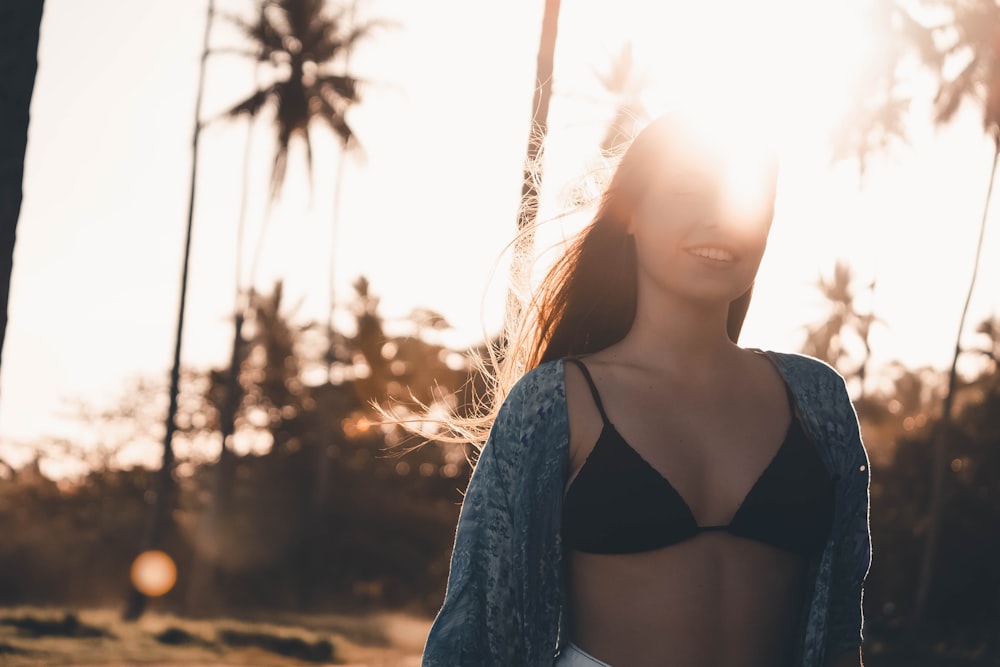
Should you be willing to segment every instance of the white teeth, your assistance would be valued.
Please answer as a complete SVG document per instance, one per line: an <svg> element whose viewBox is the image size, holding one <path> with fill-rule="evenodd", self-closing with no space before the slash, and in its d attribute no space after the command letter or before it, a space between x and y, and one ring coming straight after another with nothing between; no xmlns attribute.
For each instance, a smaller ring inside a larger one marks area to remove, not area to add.
<svg viewBox="0 0 1000 667"><path fill-rule="evenodd" d="M733 261L734 257L732 254L724 250L716 248L702 247L690 249L690 252L695 255L718 261Z"/></svg>

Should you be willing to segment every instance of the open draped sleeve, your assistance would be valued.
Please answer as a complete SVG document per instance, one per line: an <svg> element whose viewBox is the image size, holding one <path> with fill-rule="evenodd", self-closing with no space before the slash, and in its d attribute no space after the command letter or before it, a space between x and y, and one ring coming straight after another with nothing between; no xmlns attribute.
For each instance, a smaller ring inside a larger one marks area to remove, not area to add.
<svg viewBox="0 0 1000 667"><path fill-rule="evenodd" d="M870 499L870 463L861 439L857 416L842 378L838 381L834 406L836 434L843 447L843 471L837 483L843 487L838 496L844 500L834 530L834 546L829 597L829 613L827 629L826 656L832 658L845 654L857 655L863 639L863 588L872 558L869 517Z"/></svg>
<svg viewBox="0 0 1000 667"><path fill-rule="evenodd" d="M870 462L862 441L858 419L842 375L825 362L806 355L769 352L769 356L775 361L793 392L802 417L835 483L835 501L834 520L827 546L810 568L808 605L804 611L796 647L795 664L805 667L823 667L838 659L845 659L848 664L858 664L863 634L863 589L872 557L869 523Z"/></svg>
<svg viewBox="0 0 1000 667"><path fill-rule="evenodd" d="M444 602L433 623L425 645L422 661L423 667L467 665L508 665L518 654L517 611L514 605L513 551L514 523L511 511L511 489L517 469L522 409L521 393L516 385L501 407L473 471L460 511Z"/></svg>

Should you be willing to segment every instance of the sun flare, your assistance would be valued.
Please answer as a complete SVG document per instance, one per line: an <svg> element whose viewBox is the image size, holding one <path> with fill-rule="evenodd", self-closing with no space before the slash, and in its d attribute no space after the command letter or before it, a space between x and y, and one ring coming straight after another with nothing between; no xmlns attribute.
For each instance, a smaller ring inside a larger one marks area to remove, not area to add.
<svg viewBox="0 0 1000 667"><path fill-rule="evenodd" d="M829 130L845 111L844 105L872 40L864 2L820 3L785 0L764 0L752 3L722 0L714 2L652 4L634 1L623 5L626 39L633 43L637 65L643 70L648 84L643 94L644 105L654 116L680 108L712 116L720 122L756 129L746 137L752 142L768 136L780 153L794 152L805 138L813 138ZM599 17L594 14L595 31Z"/></svg>
<svg viewBox="0 0 1000 667"><path fill-rule="evenodd" d="M636 66L645 85L640 94L643 107L651 118L675 112L699 119L723 146L722 151L726 157L725 194L730 210L742 216L752 216L773 204L769 179L773 173L760 158L777 158L779 173L831 153L834 128L843 121L851 97L876 37L868 17L868 2L818 3L795 0L764 0L752 3L730 0L701 3L649 3L627 0L617 6L615 18L589 10L574 14L575 23L589 24L589 34L614 33L632 45ZM779 199L810 197L801 187L789 193L779 187Z"/></svg>

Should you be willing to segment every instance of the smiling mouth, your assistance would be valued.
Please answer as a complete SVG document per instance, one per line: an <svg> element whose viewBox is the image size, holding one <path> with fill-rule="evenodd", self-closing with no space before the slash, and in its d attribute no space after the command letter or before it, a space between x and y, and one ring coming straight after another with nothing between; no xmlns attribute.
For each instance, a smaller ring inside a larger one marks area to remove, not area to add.
<svg viewBox="0 0 1000 667"><path fill-rule="evenodd" d="M721 248L713 247L696 247L686 249L687 252L696 256L714 261L727 263L735 261L735 255L729 251Z"/></svg>

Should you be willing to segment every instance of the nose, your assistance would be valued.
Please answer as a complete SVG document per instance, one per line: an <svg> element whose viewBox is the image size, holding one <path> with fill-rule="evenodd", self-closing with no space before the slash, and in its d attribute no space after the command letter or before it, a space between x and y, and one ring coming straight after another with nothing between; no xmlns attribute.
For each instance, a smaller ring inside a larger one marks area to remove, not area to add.
<svg viewBox="0 0 1000 667"><path fill-rule="evenodd" d="M722 186L722 205L724 218L739 221L752 221L769 220L773 214L775 195L775 172L764 160L742 160L732 159L724 171Z"/></svg>
<svg viewBox="0 0 1000 667"><path fill-rule="evenodd" d="M712 239L718 243L744 249L756 245L765 241L770 227L770 219L764 216L753 217L745 215L738 215L724 214L720 212L707 218L703 221L702 228L705 238Z"/></svg>
<svg viewBox="0 0 1000 667"><path fill-rule="evenodd" d="M774 199L763 188L741 192L726 191L722 193L706 223L708 228L724 233L738 235L753 235L769 228L774 212Z"/></svg>

